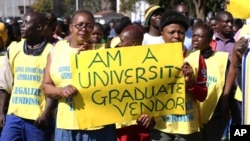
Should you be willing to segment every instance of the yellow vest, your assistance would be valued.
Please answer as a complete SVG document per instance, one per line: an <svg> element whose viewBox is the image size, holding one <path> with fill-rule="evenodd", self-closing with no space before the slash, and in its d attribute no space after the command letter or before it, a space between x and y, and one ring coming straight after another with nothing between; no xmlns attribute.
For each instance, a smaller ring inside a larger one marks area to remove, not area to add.
<svg viewBox="0 0 250 141"><path fill-rule="evenodd" d="M205 60L207 68L207 83L206 83L208 90L206 101L200 102L201 112L201 119L203 124L206 124L211 118L213 114L219 100L223 92L224 87L225 83L225 75L227 67L228 59L228 53L224 52L215 52L212 56L206 59Z"/></svg>
<svg viewBox="0 0 250 141"><path fill-rule="evenodd" d="M193 98L191 94L187 93L187 90L185 95L186 101L186 114L184 115L167 115L159 117L156 117L155 120L156 124L155 124L154 128L159 130L163 132L175 134L189 134L200 131L200 125L199 112L199 108L197 100ZM197 80L198 71L199 61L200 52L198 51L196 51L189 54L188 55L185 59L185 61L189 62L192 67L193 67L194 71L194 76L196 79L194 80Z"/></svg>
<svg viewBox="0 0 250 141"><path fill-rule="evenodd" d="M74 48L70 47L68 42L64 40L58 41L54 48L52 58L50 69L50 74L53 81L56 87L64 87L70 84L72 85L73 84L71 68L70 67L70 56L72 53L75 54L78 48ZM57 119L57 123L56 124L57 128L72 130L93 130L103 128L101 127L95 127L86 129L81 127L81 123L79 122L78 118L82 118L81 117L79 113L81 109L82 111L84 107L83 102L83 100L80 94L77 94L75 97L71 98L60 98L58 101Z"/></svg>
<svg viewBox="0 0 250 141"><path fill-rule="evenodd" d="M242 92L239 86L238 85L235 93L235 97L233 97L237 100L242 102L242 97L243 99L242 94Z"/></svg>
<svg viewBox="0 0 250 141"><path fill-rule="evenodd" d="M45 103L45 99L44 94L42 90L42 84L44 72L46 66L48 54L52 46L53 45L47 44L41 55L37 56L27 55L23 52L24 39L18 43L14 44L9 49L9 60L12 71L14 78L14 82L10 100L9 105L8 114L13 114L20 117L27 119L36 120L42 113L44 109Z"/></svg>
<svg viewBox="0 0 250 141"><path fill-rule="evenodd" d="M101 49L105 49L106 48L106 44L105 43L101 43L99 44L94 44L94 47L96 50Z"/></svg>
<svg viewBox="0 0 250 141"><path fill-rule="evenodd" d="M134 120L126 122L116 123L116 129L117 129L130 126L132 125L136 125L137 124L136 120Z"/></svg>

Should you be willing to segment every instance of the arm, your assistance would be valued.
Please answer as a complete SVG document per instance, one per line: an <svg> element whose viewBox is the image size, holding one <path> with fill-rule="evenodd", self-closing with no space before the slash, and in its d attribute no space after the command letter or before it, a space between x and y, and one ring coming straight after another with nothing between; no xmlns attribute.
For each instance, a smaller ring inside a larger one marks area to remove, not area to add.
<svg viewBox="0 0 250 141"><path fill-rule="evenodd" d="M45 70L44 78L43 83L43 89L46 96L53 99L58 99L62 97L71 97L76 95L77 91L77 90L74 86L70 85L68 85L64 87L56 87L51 77L50 73L51 59L51 55L49 55L47 61L48 59L47 64Z"/></svg>
<svg viewBox="0 0 250 141"><path fill-rule="evenodd" d="M195 83L195 84L188 88L188 90L193 96L193 97L201 102L205 100L207 95L207 89L206 84L199 84Z"/></svg>
<svg viewBox="0 0 250 141"><path fill-rule="evenodd" d="M196 82L193 78L193 70L189 63L185 62L184 63L182 67L183 74L185 79L188 91L192 94L194 98L202 102L203 101L205 100L207 95L206 78L202 73L202 71L206 70L206 67L204 59L200 56L199 67L198 76ZM204 71L203 73L205 73Z"/></svg>
<svg viewBox="0 0 250 141"><path fill-rule="evenodd" d="M0 75L1 73L0 82L0 127L4 127L3 126L5 123L5 116L7 112L9 100L12 87L13 81L13 77L10 66L9 61L7 56L8 55L4 56L2 64L3 64L1 68L0 69Z"/></svg>
<svg viewBox="0 0 250 141"><path fill-rule="evenodd" d="M235 43L234 48L232 55L232 60L230 65L229 68L225 85L223 96L228 97L229 94L236 79L237 73L242 73L237 71L240 66L240 70L241 68L241 61L242 57L247 49L248 45L248 43L247 39L243 38L241 38Z"/></svg>
<svg viewBox="0 0 250 141"><path fill-rule="evenodd" d="M231 92L236 79L236 76L240 74L240 77L238 78L241 78L241 72L242 71L238 72L239 70L237 69L241 69L241 59L247 49L248 45L248 43L247 39L243 38L241 38L235 43L232 55L232 59L230 64L229 67L226 79L224 90L222 97L222 100L221 113L223 116L228 117L229 113L229 105L228 100L230 92ZM241 81L242 80L238 81L241 82ZM240 85L239 85L240 87L242 86ZM240 82L239 84L241 84Z"/></svg>
<svg viewBox="0 0 250 141"><path fill-rule="evenodd" d="M235 47L234 52L235 52L234 59L235 59L234 62L231 62L235 64L231 67L234 67L234 70L236 67L236 76L234 76L238 78L236 79L238 82L239 87L242 89L242 83L241 85L242 81L241 83L242 79L241 81L242 75L242 57L246 52L249 46L249 43L250 39L243 38L239 38L241 39L237 42L236 43L234 49Z"/></svg>
<svg viewBox="0 0 250 141"><path fill-rule="evenodd" d="M53 111L56 108L57 104L57 100L52 99L47 97L44 98L46 98L46 102L45 109L40 117L38 117L36 121L33 123L39 128L47 128L49 123L49 119L52 117Z"/></svg>
<svg viewBox="0 0 250 141"><path fill-rule="evenodd" d="M5 116L7 112L8 104L10 96L5 90L0 90L0 128L2 128L4 126L5 122Z"/></svg>

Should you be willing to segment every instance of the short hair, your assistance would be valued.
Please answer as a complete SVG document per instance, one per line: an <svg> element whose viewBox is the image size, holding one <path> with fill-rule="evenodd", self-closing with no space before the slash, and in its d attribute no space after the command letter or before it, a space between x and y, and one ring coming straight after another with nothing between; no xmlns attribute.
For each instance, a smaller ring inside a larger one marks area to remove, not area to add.
<svg viewBox="0 0 250 141"><path fill-rule="evenodd" d="M140 26L133 24L131 25L130 25L124 28L122 32L122 33L127 32L131 35L130 38L131 38L141 43L142 43L142 42L144 35L144 31Z"/></svg>
<svg viewBox="0 0 250 141"><path fill-rule="evenodd" d="M183 26L185 29L186 30L187 30L189 26L188 21L188 19L181 13L175 10L171 9L172 10L168 10L163 13L160 21L160 30L162 31L165 26L173 23L177 23L183 25Z"/></svg>
<svg viewBox="0 0 250 141"><path fill-rule="evenodd" d="M233 17L231 13L227 11L219 11L216 15L215 17L216 21L220 21L221 20L221 16L224 15L228 15L232 17Z"/></svg>
<svg viewBox="0 0 250 141"><path fill-rule="evenodd" d="M98 22L95 22L95 25L93 25L99 27L102 31L104 34L104 26Z"/></svg>
<svg viewBox="0 0 250 141"><path fill-rule="evenodd" d="M120 34L125 27L132 24L132 22L130 18L126 16L123 17L119 20L117 21L114 27L116 33L119 34Z"/></svg>
<svg viewBox="0 0 250 141"><path fill-rule="evenodd" d="M192 19L190 24L192 25L190 26L194 26L195 24L203 22L203 20L199 18L194 18Z"/></svg>
<svg viewBox="0 0 250 141"><path fill-rule="evenodd" d="M46 23L46 18L44 13L42 13L35 11L31 11L27 12L24 16L31 15L32 19L32 22L35 22L35 24L40 25L44 28L44 27Z"/></svg>
<svg viewBox="0 0 250 141"><path fill-rule="evenodd" d="M75 11L72 15L72 19L71 17L70 23L72 23L76 15L81 14L79 13L84 13L89 15L93 20L94 22L95 20L94 15L92 14L93 13L88 10L77 10L79 11Z"/></svg>
<svg viewBox="0 0 250 141"><path fill-rule="evenodd" d="M198 28L202 28L205 32L206 37L210 42L212 40L214 33L212 28L210 28L212 27L207 24L202 22L203 23L198 23L193 26L193 29Z"/></svg>
<svg viewBox="0 0 250 141"><path fill-rule="evenodd" d="M235 19L234 20L234 26L238 28L242 28L242 27L244 24L245 23L241 20L243 19L237 18Z"/></svg>

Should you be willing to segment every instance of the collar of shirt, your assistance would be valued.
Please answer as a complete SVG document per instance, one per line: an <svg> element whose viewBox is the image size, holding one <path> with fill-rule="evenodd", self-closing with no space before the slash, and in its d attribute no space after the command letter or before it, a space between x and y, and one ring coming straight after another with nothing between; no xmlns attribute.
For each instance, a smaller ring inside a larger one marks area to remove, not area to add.
<svg viewBox="0 0 250 141"><path fill-rule="evenodd" d="M32 47L34 48L29 47L27 43L27 40L25 40L23 47L24 53L28 55L39 56L43 51L47 43L45 39L41 42L41 43L34 46Z"/></svg>
<svg viewBox="0 0 250 141"><path fill-rule="evenodd" d="M226 39L221 38L217 32L215 34L214 32L214 37L217 42L219 40L226 43L227 42L234 42L235 41L234 38L234 34L232 34L231 33L230 38Z"/></svg>

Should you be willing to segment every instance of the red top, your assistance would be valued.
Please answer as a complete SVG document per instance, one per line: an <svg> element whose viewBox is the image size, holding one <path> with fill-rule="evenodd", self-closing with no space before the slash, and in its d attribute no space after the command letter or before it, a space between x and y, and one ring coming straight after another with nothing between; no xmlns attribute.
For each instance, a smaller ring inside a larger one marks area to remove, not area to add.
<svg viewBox="0 0 250 141"><path fill-rule="evenodd" d="M213 51L216 51L216 42L213 38L210 43L210 45Z"/></svg>
<svg viewBox="0 0 250 141"><path fill-rule="evenodd" d="M189 91L193 96L195 98L201 102L205 100L207 95L207 90L208 92L206 84L207 78L207 71L205 61L202 55L200 55L199 62L198 74L197 81L194 85L188 88Z"/></svg>

